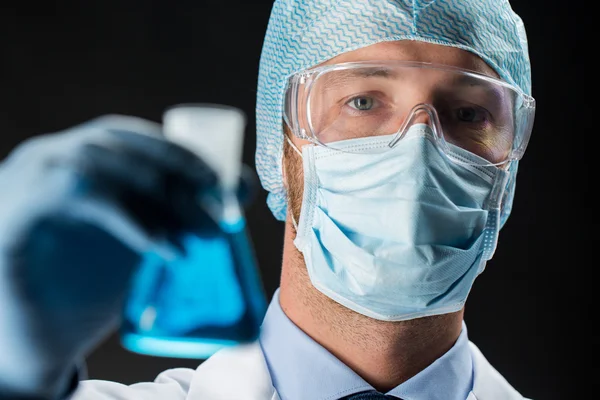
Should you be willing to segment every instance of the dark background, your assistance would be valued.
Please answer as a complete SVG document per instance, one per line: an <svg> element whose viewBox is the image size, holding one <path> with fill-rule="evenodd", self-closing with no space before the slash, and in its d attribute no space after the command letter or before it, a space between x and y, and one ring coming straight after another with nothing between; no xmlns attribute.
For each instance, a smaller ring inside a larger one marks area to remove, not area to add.
<svg viewBox="0 0 600 400"><path fill-rule="evenodd" d="M591 164L585 154L597 139L590 94L595 86L589 66L595 50L584 3L552 0L514 0L511 5L524 20L528 32L533 73L533 94L539 104L532 139L520 167L513 213L502 232L497 252L475 284L465 310L469 336L504 377L524 395L536 399L569 399L586 386L584 374L600 372L593 364L598 338L597 332L587 337L593 318L590 290L584 289L584 281L594 281L594 267L598 267L592 240L599 237L593 230ZM26 137L62 129L106 113L130 114L159 121L164 108L177 103L206 102L229 104L243 109L249 115L244 161L254 167L255 129L254 109L259 56L272 2L241 0L218 1L114 0L68 1L8 4L0 9L0 42L2 53L0 81L0 158ZM162 370L178 366L195 368L200 361L145 357L124 351L114 335L88 357L89 377L130 383L151 380ZM255 245L267 294L271 296L278 284L281 257L283 224L273 219L265 203L266 193L262 192L248 211L249 228Z"/></svg>

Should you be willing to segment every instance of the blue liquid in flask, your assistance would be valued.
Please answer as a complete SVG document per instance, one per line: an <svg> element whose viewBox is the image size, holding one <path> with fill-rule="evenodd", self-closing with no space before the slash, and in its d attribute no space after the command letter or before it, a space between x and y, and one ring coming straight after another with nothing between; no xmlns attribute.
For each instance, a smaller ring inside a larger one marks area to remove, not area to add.
<svg viewBox="0 0 600 400"><path fill-rule="evenodd" d="M167 261L156 253L147 253L133 278L129 297L124 308L124 320L121 325L121 343L128 350L142 354L167 357L205 359L222 348L251 342L257 339L267 304L250 240L246 230L245 221L242 217L235 225L228 225L214 236L202 237L191 234L184 236L182 242L187 254Z"/></svg>

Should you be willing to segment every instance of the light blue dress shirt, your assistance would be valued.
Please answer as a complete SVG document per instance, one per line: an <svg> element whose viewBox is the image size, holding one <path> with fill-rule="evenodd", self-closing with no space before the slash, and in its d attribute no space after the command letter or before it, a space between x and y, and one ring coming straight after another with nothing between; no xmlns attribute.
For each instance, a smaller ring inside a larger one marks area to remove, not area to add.
<svg viewBox="0 0 600 400"><path fill-rule="evenodd" d="M279 304L279 289L277 289L268 308L262 326L262 330L259 340L274 386L282 400L336 400L342 397L364 391L375 389L328 351L308 336L285 315ZM465 400L472 389L473 381L473 366L468 343L466 326L463 320L462 330L457 341L450 350L418 374L386 393L404 400Z"/></svg>

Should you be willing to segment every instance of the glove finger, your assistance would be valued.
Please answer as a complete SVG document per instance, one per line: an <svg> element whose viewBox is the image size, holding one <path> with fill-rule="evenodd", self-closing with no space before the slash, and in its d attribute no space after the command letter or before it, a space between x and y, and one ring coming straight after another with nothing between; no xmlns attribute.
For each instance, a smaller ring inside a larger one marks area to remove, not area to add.
<svg viewBox="0 0 600 400"><path fill-rule="evenodd" d="M216 225L201 207L196 200L200 194L213 188L192 183L158 165L151 159L123 150L108 149L97 144L85 144L79 154L78 168L85 172L87 190L94 194L101 193L102 196L111 198L127 210L142 227L152 235L165 235L169 232L192 231L205 233L214 232Z"/></svg>
<svg viewBox="0 0 600 400"><path fill-rule="evenodd" d="M198 184L207 186L216 184L217 178L216 174L212 168L201 158L194 153L183 147L167 140L163 137L114 128L110 128L109 132L116 137L118 141L115 145L122 148L131 153L137 153L153 161L164 169L180 175L185 179Z"/></svg>
<svg viewBox="0 0 600 400"><path fill-rule="evenodd" d="M237 192L237 196L239 200L241 205L245 207L251 204L255 199L257 195L258 191L258 179L255 172L247 165L243 163L241 170L240 179L238 188Z"/></svg>
<svg viewBox="0 0 600 400"><path fill-rule="evenodd" d="M194 153L183 147L164 138L161 125L139 118L127 116L104 116L92 121L93 125L100 126L112 135L110 147L122 148L126 151L152 160L167 170L171 171L195 183L208 186L216 184L217 177L213 169ZM258 181L255 174L247 165L243 165L241 170L240 183L237 193L241 205L248 205L256 196L258 185ZM214 193L218 198L218 191Z"/></svg>

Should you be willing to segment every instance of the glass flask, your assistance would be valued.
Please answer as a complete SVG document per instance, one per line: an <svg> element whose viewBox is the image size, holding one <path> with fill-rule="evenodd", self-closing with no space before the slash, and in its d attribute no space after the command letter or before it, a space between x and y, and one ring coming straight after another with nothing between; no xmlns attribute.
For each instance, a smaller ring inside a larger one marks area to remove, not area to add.
<svg viewBox="0 0 600 400"><path fill-rule="evenodd" d="M183 105L170 107L163 116L163 129L166 137L196 153L215 170L219 178L223 201L216 206L208 201L203 205L212 217L219 222L220 231L213 236L208 237L191 234L184 235L182 242L186 255L167 257L161 251L147 251L133 278L129 294L126 300L120 332L122 345L128 350L142 354L167 357L205 359L221 348L247 343L257 339L267 304L245 218L235 195L241 167L245 115L237 108L211 104Z"/></svg>

